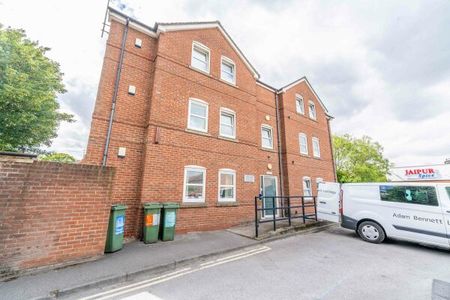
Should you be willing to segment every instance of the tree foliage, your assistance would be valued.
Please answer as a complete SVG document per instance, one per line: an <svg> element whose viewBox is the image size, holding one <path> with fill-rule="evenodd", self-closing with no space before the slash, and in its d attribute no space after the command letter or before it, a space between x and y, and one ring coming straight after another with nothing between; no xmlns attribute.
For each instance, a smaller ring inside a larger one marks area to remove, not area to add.
<svg viewBox="0 0 450 300"><path fill-rule="evenodd" d="M49 161L67 163L72 163L76 162L76 160L72 155L65 153L60 153L55 152L51 153L45 154L39 156L38 159L38 160L43 161Z"/></svg>
<svg viewBox="0 0 450 300"><path fill-rule="evenodd" d="M390 165L389 160L383 157L383 148L378 142L374 142L369 136L363 136L360 140L349 135L344 135L342 136L333 136L333 144L334 156L338 181L342 183L349 182L383 182L387 180L387 176Z"/></svg>
<svg viewBox="0 0 450 300"><path fill-rule="evenodd" d="M73 121L73 115L59 112L59 105L56 99L58 93L64 93L65 91L62 81L62 74L59 68L59 64L45 56L49 48L40 46L37 42L29 40L23 30L7 28L2 28L0 23L0 150L12 151L23 150L32 150L42 145L51 145L51 139L57 136L56 132L60 121Z"/></svg>

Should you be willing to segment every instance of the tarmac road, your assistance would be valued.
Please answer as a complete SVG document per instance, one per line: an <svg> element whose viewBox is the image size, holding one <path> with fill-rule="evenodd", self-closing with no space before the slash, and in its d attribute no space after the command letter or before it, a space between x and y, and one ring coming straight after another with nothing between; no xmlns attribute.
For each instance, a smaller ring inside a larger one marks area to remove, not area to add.
<svg viewBox="0 0 450 300"><path fill-rule="evenodd" d="M358 238L354 232L336 227L332 227L322 232L296 236L251 247L222 257L200 262L150 278L142 278L136 282L83 292L69 297L76 300L85 297L89 299L165 299L332 299L432 299L432 285L434 279L450 282L450 252L405 242L391 241L378 245L364 242Z"/></svg>

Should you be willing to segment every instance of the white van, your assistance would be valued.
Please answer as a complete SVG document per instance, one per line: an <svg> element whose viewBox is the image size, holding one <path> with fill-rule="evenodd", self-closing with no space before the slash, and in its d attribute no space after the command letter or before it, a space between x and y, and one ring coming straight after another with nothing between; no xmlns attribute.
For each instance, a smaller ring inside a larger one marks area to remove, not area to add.
<svg viewBox="0 0 450 300"><path fill-rule="evenodd" d="M381 243L386 237L411 241L450 249L450 184L416 183L407 183L403 182L342 184L324 182L319 184L317 204L317 211L318 219L340 223L343 228L355 230L363 240L373 243Z"/></svg>

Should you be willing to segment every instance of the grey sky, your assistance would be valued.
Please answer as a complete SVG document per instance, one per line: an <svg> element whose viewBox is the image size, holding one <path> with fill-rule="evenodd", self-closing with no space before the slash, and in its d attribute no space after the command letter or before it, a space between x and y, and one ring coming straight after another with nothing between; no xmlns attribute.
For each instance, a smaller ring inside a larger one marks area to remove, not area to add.
<svg viewBox="0 0 450 300"><path fill-rule="evenodd" d="M124 0L125 10L144 23L186 21L219 20L261 75L263 81L278 87L306 75L335 118L331 127L336 134L348 133L358 136L369 135L384 146L387 157L398 165L434 163L442 163L446 157L450 157L450 58L450 0L403 1L240 1L236 0L220 1L191 0L167 1ZM78 122L74 124L62 124L52 149L69 152L81 158L85 148L101 67L105 41L99 37L106 1L68 1L54 0L42 1L0 0L0 23L25 29L30 37L53 49L48 54L61 64L68 93L59 97L63 110L76 114Z"/></svg>

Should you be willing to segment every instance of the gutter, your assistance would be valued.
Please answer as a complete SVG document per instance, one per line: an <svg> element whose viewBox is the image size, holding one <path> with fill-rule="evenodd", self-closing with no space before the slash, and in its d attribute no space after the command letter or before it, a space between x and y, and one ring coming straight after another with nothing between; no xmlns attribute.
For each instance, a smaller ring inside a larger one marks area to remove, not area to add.
<svg viewBox="0 0 450 300"><path fill-rule="evenodd" d="M334 118L330 117L328 118L327 119L327 124L329 136L329 140L331 151L331 156L333 169L333 173L335 182L338 182L337 177L336 166L334 156L334 149L333 144L331 131L330 124L330 120Z"/></svg>
<svg viewBox="0 0 450 300"><path fill-rule="evenodd" d="M118 89L120 81L125 49L125 45L127 37L130 19L127 16L126 22L123 33L119 59L114 86L114 91L112 100L112 104L109 121L105 145L102 162L102 166L106 166L108 156L108 152L110 143L112 127L114 118L118 93Z"/></svg>
<svg viewBox="0 0 450 300"><path fill-rule="evenodd" d="M279 99L278 94L279 90L275 92L275 96L276 114L276 127L277 131L278 159L279 168L280 188L280 196L283 196L284 186L283 168L282 163L281 144L280 125L279 104Z"/></svg>

